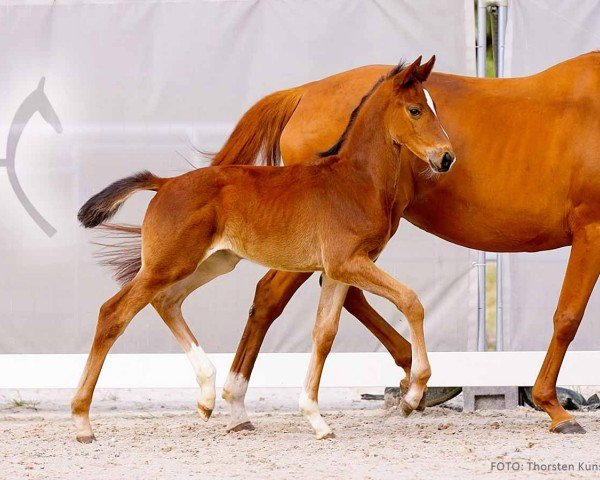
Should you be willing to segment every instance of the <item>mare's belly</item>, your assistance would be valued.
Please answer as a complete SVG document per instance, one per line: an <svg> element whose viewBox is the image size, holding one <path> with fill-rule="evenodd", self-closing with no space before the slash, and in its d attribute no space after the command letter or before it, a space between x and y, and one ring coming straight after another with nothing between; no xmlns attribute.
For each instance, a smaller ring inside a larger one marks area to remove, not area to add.
<svg viewBox="0 0 600 480"><path fill-rule="evenodd" d="M473 249L498 252L531 252L554 249L572 244L571 237L565 226L561 216L550 212L538 214L524 210L514 212L469 208L447 208L443 214L438 211L432 211L426 208L408 209L405 213L405 218L418 227L447 241Z"/></svg>

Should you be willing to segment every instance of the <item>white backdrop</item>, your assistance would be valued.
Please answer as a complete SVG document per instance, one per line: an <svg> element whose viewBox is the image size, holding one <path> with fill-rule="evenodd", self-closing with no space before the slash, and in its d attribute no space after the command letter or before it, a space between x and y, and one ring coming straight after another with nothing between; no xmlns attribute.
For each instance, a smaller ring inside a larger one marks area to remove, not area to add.
<svg viewBox="0 0 600 480"><path fill-rule="evenodd" d="M509 5L507 32L507 76L521 76L535 73L574 56L600 48L600 0L565 1L561 0L510 0ZM516 254L504 255L504 317L505 321L504 342L506 350L545 350L552 336L553 316L557 303L570 248L532 254ZM600 291L597 287L591 298L579 331L572 345L572 350L600 350Z"/></svg>
<svg viewBox="0 0 600 480"><path fill-rule="evenodd" d="M512 77L534 74L569 58L600 48L600 0L509 0L507 23L505 76Z"/></svg>
<svg viewBox="0 0 600 480"><path fill-rule="evenodd" d="M59 134L36 112L24 127L13 159L23 190L43 218L52 226L45 231L29 216L8 181L7 170L0 167L0 323L0 353L74 353L88 351L99 305L117 290L108 272L96 265L89 242L95 235L76 225L76 211L87 198L116 179L146 168L162 176L175 175L190 169L181 155L200 165L189 143L204 149L218 149L241 114L264 94L371 62L393 64L400 59L436 53L440 71L474 74L474 31L473 6L471 0L434 1L350 0L312 1L59 1L0 1L0 154L16 135L12 117L45 75L44 91L62 123L63 132ZM380 260L386 270L416 288L427 309L426 335L431 350L465 350L474 348L476 319L476 274L473 253L404 225ZM203 346L210 352L234 352L244 325L256 283L266 269L244 263L235 272L198 291L185 305L185 314ZM316 276L301 290L267 338L264 351L297 352L308 351L318 296ZM148 309L141 313L115 347L114 352L176 352L180 350L157 314ZM374 351L382 348L356 320L345 317L335 347L339 351ZM137 194L116 218L120 222L139 223L151 194ZM405 335L407 329L391 306L377 300L378 309Z"/></svg>

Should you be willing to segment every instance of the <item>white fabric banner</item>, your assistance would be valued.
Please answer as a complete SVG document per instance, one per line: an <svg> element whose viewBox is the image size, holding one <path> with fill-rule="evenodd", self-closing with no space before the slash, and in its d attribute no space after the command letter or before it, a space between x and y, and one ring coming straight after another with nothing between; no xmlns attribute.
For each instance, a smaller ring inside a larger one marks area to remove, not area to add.
<svg viewBox="0 0 600 480"><path fill-rule="evenodd" d="M512 77L531 75L567 59L600 48L600 0L509 0L507 22L505 76Z"/></svg>
<svg viewBox="0 0 600 480"><path fill-rule="evenodd" d="M109 273L96 264L90 242L98 235L77 225L76 212L85 200L111 182L145 168L161 176L177 175L190 169L183 157L202 166L190 144L205 150L218 149L242 113L263 95L357 66L437 54L440 71L474 74L474 28L472 0L434 1L385 0L273 1L0 1L0 153L0 207L2 215L0 226L0 353L85 353L91 343L99 306L118 290ZM433 350L466 350L474 347L476 316L476 276L473 253L404 225L380 260L383 268L418 290L427 309L426 334ZM184 304L185 316L208 352L234 352L245 323L256 283L266 270L243 261L234 272L201 289ZM318 297L316 275L301 289L267 337L264 351L308 352ZM114 352L176 352L180 349L155 312L148 308L141 312L115 347ZM375 351L382 347L355 319L343 319L335 349L339 351ZM115 221L139 225L151 193L139 193L127 203ZM405 335L407 327L391 306L377 299L376 306Z"/></svg>
<svg viewBox="0 0 600 480"><path fill-rule="evenodd" d="M510 0L507 27L507 76L521 76L536 73L562 61L600 47L600 0ZM504 344L506 350L545 350L548 346L553 330L553 315L557 305L570 248L563 248L557 250L532 254L516 254L504 255L503 283L504 287ZM580 328L571 348L575 350L600 350L600 323L597 316L600 311L600 293L597 287L590 300Z"/></svg>
<svg viewBox="0 0 600 480"><path fill-rule="evenodd" d="M504 261L503 281L504 289L504 340L505 350L526 351L547 350L553 331L553 317L558 301L570 249L570 247L544 252L503 255ZM571 350L600 350L600 291L597 287L590 299L583 320L576 336L570 347Z"/></svg>

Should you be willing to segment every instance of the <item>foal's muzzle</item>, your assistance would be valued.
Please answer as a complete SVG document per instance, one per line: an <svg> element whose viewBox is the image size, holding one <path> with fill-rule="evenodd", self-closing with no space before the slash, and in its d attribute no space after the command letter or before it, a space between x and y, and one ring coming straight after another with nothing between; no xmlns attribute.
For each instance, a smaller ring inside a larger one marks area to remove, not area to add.
<svg viewBox="0 0 600 480"><path fill-rule="evenodd" d="M455 158L454 154L449 152L445 152L442 158L441 163L439 170L441 172L445 172L449 171L451 167L455 160Z"/></svg>
<svg viewBox="0 0 600 480"><path fill-rule="evenodd" d="M435 160L430 158L429 162L432 168L436 171L440 173L448 172L455 161L455 154L449 151L445 151L441 156Z"/></svg>

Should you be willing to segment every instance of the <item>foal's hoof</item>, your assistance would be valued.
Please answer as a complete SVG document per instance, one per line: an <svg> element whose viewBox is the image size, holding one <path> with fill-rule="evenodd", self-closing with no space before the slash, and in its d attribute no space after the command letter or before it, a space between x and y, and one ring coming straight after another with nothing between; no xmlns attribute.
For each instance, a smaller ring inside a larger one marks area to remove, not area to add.
<svg viewBox="0 0 600 480"><path fill-rule="evenodd" d="M427 392L424 392L418 405L415 409L419 412L423 412L425 410L427 403L427 398L426 400L427 394Z"/></svg>
<svg viewBox="0 0 600 480"><path fill-rule="evenodd" d="M95 436L93 434L91 435L78 435L76 438L79 443L88 444L90 444L96 440Z"/></svg>
<svg viewBox="0 0 600 480"><path fill-rule="evenodd" d="M412 412L414 410L412 406L411 406L402 398L399 405L401 412L404 417L408 417Z"/></svg>
<svg viewBox="0 0 600 480"><path fill-rule="evenodd" d="M408 391L409 387L409 383L405 381L407 379L403 379L400 383L400 394L402 397L405 396Z"/></svg>
<svg viewBox="0 0 600 480"><path fill-rule="evenodd" d="M198 402L197 407L200 416L203 421L207 422L209 419L211 415L213 410L212 408L208 408L199 403Z"/></svg>
<svg viewBox="0 0 600 480"><path fill-rule="evenodd" d="M555 426L550 431L554 433L571 434L585 434L586 430L579 424L574 420L569 420L562 422Z"/></svg>
<svg viewBox="0 0 600 480"><path fill-rule="evenodd" d="M326 433L317 435L316 438L317 440L332 439L336 438L336 435L331 431L327 432Z"/></svg>
<svg viewBox="0 0 600 480"><path fill-rule="evenodd" d="M249 421L244 421L244 422L232 426L228 426L226 430L228 434L229 433L231 432L250 431L254 431L255 429L254 425Z"/></svg>

